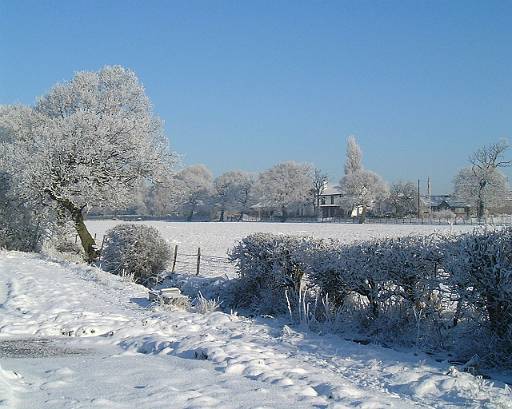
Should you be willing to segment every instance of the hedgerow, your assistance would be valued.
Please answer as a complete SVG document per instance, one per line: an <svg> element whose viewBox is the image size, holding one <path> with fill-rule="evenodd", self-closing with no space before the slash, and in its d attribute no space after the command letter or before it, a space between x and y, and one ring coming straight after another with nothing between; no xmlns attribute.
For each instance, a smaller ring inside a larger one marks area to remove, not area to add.
<svg viewBox="0 0 512 409"><path fill-rule="evenodd" d="M477 352L486 363L512 364L511 354L512 350L512 228L489 231L478 231L458 236L429 235L379 239L348 244L336 240L258 233L244 238L230 253L231 259L237 263L239 275L236 287L237 299L240 305L253 307L260 313L287 313L308 323L324 321L337 314L337 322L381 341L420 346L428 350L450 350L469 357ZM489 342L473 342L471 335L486 336ZM463 343L460 336L469 337Z"/></svg>

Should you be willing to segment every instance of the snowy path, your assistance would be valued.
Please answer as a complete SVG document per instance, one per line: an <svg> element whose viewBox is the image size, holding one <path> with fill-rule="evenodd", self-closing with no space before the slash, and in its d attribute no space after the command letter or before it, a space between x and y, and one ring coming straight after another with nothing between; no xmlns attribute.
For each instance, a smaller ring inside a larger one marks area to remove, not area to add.
<svg viewBox="0 0 512 409"><path fill-rule="evenodd" d="M275 322L268 325L222 313L198 314L181 311L161 311L147 308L145 289L93 268L53 263L20 253L0 252L0 290L5 302L0 308L0 350L3 340L36 337L49 339L49 344L69 352L55 356L25 357L0 356L0 406L11 408L128 408L255 408L259 407L288 408L291 404L296 408L464 407L512 407L512 395L504 388L494 387L467 374L446 375L447 366L433 361L423 362L425 358L376 347L359 345L331 336L304 335L287 328L283 330Z"/></svg>

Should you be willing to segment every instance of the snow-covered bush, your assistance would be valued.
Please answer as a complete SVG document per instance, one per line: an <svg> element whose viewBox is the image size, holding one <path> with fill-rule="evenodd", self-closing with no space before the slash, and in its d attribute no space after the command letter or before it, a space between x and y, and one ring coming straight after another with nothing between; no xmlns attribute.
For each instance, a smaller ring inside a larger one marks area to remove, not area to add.
<svg viewBox="0 0 512 409"><path fill-rule="evenodd" d="M347 247L340 242L332 239L320 240L316 239L301 243L301 247L294 252L295 257L299 260L302 267L307 275L309 282L317 288L321 297L327 296L334 308L339 308L343 306L346 298L351 291L347 273L344 264L346 260L344 257Z"/></svg>
<svg viewBox="0 0 512 409"><path fill-rule="evenodd" d="M382 304L388 297L388 278L385 269L378 264L382 261L374 256L381 251L381 243L377 241L355 243L348 245L335 240L313 240L306 245L304 250L297 255L307 274L308 280L318 288L319 294L322 298L328 296L332 307L337 310L344 308L345 302L349 299L354 302L354 296L359 299L359 307L364 310L364 314L368 320L374 320L379 316Z"/></svg>
<svg viewBox="0 0 512 409"><path fill-rule="evenodd" d="M488 330L491 335L484 344L488 346L489 359L502 361L506 358L511 364L512 344L512 227L500 230L476 231L461 236L447 247L447 255L444 265L449 274L449 285L457 303L457 308L454 320L454 326L466 319L474 320Z"/></svg>
<svg viewBox="0 0 512 409"><path fill-rule="evenodd" d="M31 252L40 250L43 236L43 226L34 216L33 211L21 199L17 198L15 193L12 188L12 181L10 175L0 171L0 248L4 248L10 250L27 251Z"/></svg>
<svg viewBox="0 0 512 409"><path fill-rule="evenodd" d="M101 256L102 266L105 270L119 275L133 274L136 281L143 284L147 284L150 279L166 268L167 264L171 257L171 252L169 246L166 242L160 235L157 229L148 226L132 224L121 224L106 232L105 247Z"/></svg>
<svg viewBox="0 0 512 409"><path fill-rule="evenodd" d="M373 316L374 320L372 327L381 338L407 344L421 344L430 348L439 348L439 337L431 332L441 330L445 327L442 310L444 298L444 293L442 289L443 275L442 269L443 255L442 247L443 239L435 234L430 236L412 236L397 238L386 238L363 244L367 257L365 274L368 279L378 284L375 296L377 301L378 314Z"/></svg>
<svg viewBox="0 0 512 409"><path fill-rule="evenodd" d="M389 238L376 241L374 255L372 262L374 268L379 270L388 282L387 289L390 302L400 304L407 312L421 313L436 306L430 304L436 299L436 294L439 290L439 271L443 258L439 245L439 238L435 236L410 236L399 238Z"/></svg>
<svg viewBox="0 0 512 409"><path fill-rule="evenodd" d="M296 292L300 290L303 274L303 270L293 255L293 251L301 246L304 241L311 240L310 238L262 233L255 233L241 240L231 251L229 255L231 261L237 262L239 278L236 288L236 304L244 307L253 306L261 313L271 313L286 312L286 306L285 291Z"/></svg>
<svg viewBox="0 0 512 409"><path fill-rule="evenodd" d="M48 227L45 239L43 242L41 252L46 256L54 259L63 260L70 262L77 263L83 262L83 250L81 246L78 242L74 228L70 222L61 222L55 223Z"/></svg>

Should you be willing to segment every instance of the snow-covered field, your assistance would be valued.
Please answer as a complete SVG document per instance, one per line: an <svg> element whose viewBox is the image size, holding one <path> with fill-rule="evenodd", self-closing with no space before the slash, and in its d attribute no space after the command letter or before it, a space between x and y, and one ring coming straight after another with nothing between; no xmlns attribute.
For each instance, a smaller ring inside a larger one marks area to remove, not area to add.
<svg viewBox="0 0 512 409"><path fill-rule="evenodd" d="M178 244L180 253L195 254L199 246L203 255L226 257L227 251L232 248L237 241L252 233L263 232L313 236L319 238L336 238L347 242L382 237L395 237L413 234L427 234L435 232L458 232L471 231L474 227L461 225L451 226L372 224L361 225L357 224L315 223L266 223L248 222L238 223L194 222L190 223L182 222L145 221L137 222L157 228L170 245ZM89 220L87 225L92 234L96 234L98 245L101 243L102 237L108 229L125 222L117 220ZM201 275L207 275L211 270L203 269ZM215 276L223 272L215 270ZM232 270L227 270L228 275L232 275Z"/></svg>
<svg viewBox="0 0 512 409"><path fill-rule="evenodd" d="M15 408L281 408L293 406L297 408L470 407L512 407L512 395L508 386L456 371L447 361L439 362L427 355L411 352L399 352L373 345L360 345L333 335L319 335L291 328L278 320L244 318L220 312L204 314L148 306L146 289L95 268L46 260L38 256L12 252L0 252L0 407ZM430 231L434 229L414 226L287 224L263 224L175 223L153 222L169 240L204 248L206 252L221 255L239 238L256 231L266 231L339 237L349 240ZM115 222L89 222L92 231L100 235Z"/></svg>

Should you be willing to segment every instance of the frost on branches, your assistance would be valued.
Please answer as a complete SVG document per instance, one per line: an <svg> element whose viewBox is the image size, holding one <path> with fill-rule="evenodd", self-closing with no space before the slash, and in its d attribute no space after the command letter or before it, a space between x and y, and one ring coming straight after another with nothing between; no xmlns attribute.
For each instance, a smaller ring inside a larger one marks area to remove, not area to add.
<svg viewBox="0 0 512 409"><path fill-rule="evenodd" d="M496 169L488 171L485 175L481 175L475 174L472 168L463 168L457 174L454 179L454 184L455 196L460 200L471 205L472 208L476 208L478 217L483 217L487 210L499 208L506 198L508 191L508 185L506 176L500 170Z"/></svg>
<svg viewBox="0 0 512 409"><path fill-rule="evenodd" d="M256 188L262 204L266 207L280 210L282 215L282 221L286 221L288 214L288 209L291 205L304 203L311 200L311 188L313 184L313 169L307 164L303 164L290 161L278 164L270 169L263 172L259 175Z"/></svg>
<svg viewBox="0 0 512 409"><path fill-rule="evenodd" d="M369 170L364 169L362 165L362 153L353 136L350 136L347 141L347 148L345 168L345 174L340 182L340 186L345 194L343 200L350 208L361 208L361 212L359 216L359 223L364 223L366 218L367 209L376 201L385 198L388 193L388 189L387 185L379 175Z"/></svg>
<svg viewBox="0 0 512 409"><path fill-rule="evenodd" d="M230 171L221 175L214 180L214 198L217 206L220 212L219 221L224 221L225 211L234 211L240 213L239 220L242 219L244 212L246 212L250 201L252 188L254 184L254 178L248 173L240 171Z"/></svg>
<svg viewBox="0 0 512 409"><path fill-rule="evenodd" d="M125 205L131 198L132 192L141 179L158 177L159 172L173 163L173 155L169 152L161 121L153 114L150 102L134 72L119 66L107 66L97 72L78 72L71 81L56 85L31 108L17 106L3 107L0 117L0 126L10 137L5 147L11 159L8 170L22 198L35 203L55 206L60 215L72 219L89 262L97 258L98 252L93 238L84 224L84 211L92 206L116 208Z"/></svg>
<svg viewBox="0 0 512 409"><path fill-rule="evenodd" d="M186 220L190 222L193 218L194 214L200 209L204 209L208 208L208 203L210 199L213 187L213 176L211 172L205 165L199 164L186 167L177 174L173 182L174 188L178 195L177 200L182 211L187 214Z"/></svg>
<svg viewBox="0 0 512 409"><path fill-rule="evenodd" d="M508 191L508 187L506 177L498 169L511 166L511 161L505 159L505 154L509 147L509 143L505 140L500 141L480 148L472 154L469 160L472 167L463 169L458 173L454 181L455 187L455 193L458 198L474 205L477 209L477 215L479 219L483 218L488 208L495 206L502 201Z"/></svg>
<svg viewBox="0 0 512 409"><path fill-rule="evenodd" d="M363 169L362 162L362 153L361 149L357 143L355 136L352 135L347 138L346 164L345 162L344 172L346 176L350 174L361 171Z"/></svg>
<svg viewBox="0 0 512 409"><path fill-rule="evenodd" d="M147 284L166 268L167 264L171 257L171 252L168 244L161 236L156 228L143 225L129 224L121 224L107 231L106 236L106 247L102 255L103 269L119 275L132 276L138 283Z"/></svg>

